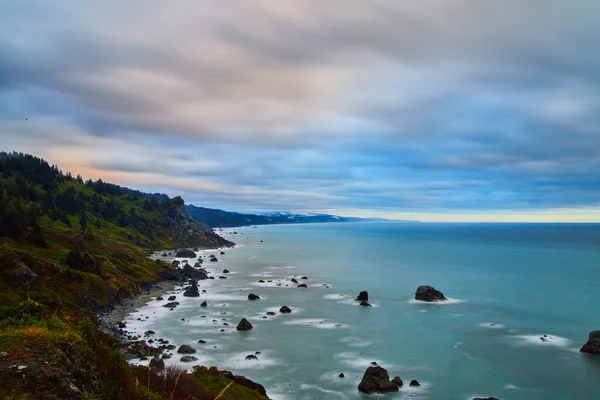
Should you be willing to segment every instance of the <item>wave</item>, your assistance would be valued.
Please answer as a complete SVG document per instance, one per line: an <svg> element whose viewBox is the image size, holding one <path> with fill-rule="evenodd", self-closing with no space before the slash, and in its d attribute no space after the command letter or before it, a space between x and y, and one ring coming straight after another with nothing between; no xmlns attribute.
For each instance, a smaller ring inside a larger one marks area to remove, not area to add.
<svg viewBox="0 0 600 400"><path fill-rule="evenodd" d="M283 364L280 360L270 355L272 353L268 350L259 350L261 354L256 354L257 360L246 360L245 357L250 354L255 354L256 351L239 352L231 354L224 360L220 363L227 369L248 369L252 370L269 368Z"/></svg>
<svg viewBox="0 0 600 400"><path fill-rule="evenodd" d="M334 322L324 319L295 319L297 320L292 320L284 322L285 325L289 325L310 326L315 328L324 329L336 329L345 328L348 326L343 324Z"/></svg>
<svg viewBox="0 0 600 400"><path fill-rule="evenodd" d="M533 334L529 335L515 335L510 337L516 341L518 345L527 345L536 346L555 347L568 349L571 344L572 340L558 336L553 335L541 334Z"/></svg>
<svg viewBox="0 0 600 400"><path fill-rule="evenodd" d="M339 341L353 347L366 347L370 346L373 342L366 341L357 337L346 337L339 340Z"/></svg>
<svg viewBox="0 0 600 400"><path fill-rule="evenodd" d="M488 322L479 324L477 325L483 328L494 329L505 329L506 327L506 325L495 323L489 323Z"/></svg>
<svg viewBox="0 0 600 400"><path fill-rule="evenodd" d="M432 302L428 302L412 298L412 299L407 300L407 303L412 304L434 305L446 305L457 304L466 303L466 300L459 299L455 298L449 298L445 301Z"/></svg>

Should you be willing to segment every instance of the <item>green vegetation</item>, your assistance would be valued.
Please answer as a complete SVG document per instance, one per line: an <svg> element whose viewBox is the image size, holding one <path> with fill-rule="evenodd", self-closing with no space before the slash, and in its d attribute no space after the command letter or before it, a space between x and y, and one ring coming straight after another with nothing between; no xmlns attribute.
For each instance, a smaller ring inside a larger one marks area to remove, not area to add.
<svg viewBox="0 0 600 400"><path fill-rule="evenodd" d="M181 198L170 199L163 195L150 195L100 181L83 181L80 176L75 178L40 159L29 155L0 153L0 399L184 399L188 398L213 399L213 391L228 384L229 379L216 373L212 379L184 373L156 375L152 371L150 384L140 376L149 376L147 367L130 367L125 363L118 340L100 331L95 312L123 297L135 294L159 280L158 272L171 267L161 262L150 261L147 257L153 250L200 245L224 245L228 243L201 225L189 225ZM235 384L231 387L244 393L239 398L260 398L250 389ZM176 378L180 387L173 391Z"/></svg>

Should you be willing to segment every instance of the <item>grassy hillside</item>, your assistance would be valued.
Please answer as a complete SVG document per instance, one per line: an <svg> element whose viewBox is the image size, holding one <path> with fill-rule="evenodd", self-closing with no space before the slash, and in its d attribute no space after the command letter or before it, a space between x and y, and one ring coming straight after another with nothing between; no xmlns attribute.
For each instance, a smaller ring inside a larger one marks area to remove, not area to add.
<svg viewBox="0 0 600 400"><path fill-rule="evenodd" d="M209 373L173 374L171 383L158 376L149 384L141 380L140 375L149 376L146 367L130 368L124 361L117 341L99 331L95 312L116 302L119 298L137 293L159 280L158 272L173 267L146 258L151 251L166 248L191 247L219 247L232 245L206 226L194 221L185 213L183 200L144 194L100 181L85 181L62 172L40 159L28 155L0 153L0 399L133 399L188 398L213 399L214 388L205 382L221 382L224 377L212 378ZM174 389L175 374L184 385ZM256 392L250 390L247 398L255 398ZM237 390L249 391L241 385Z"/></svg>

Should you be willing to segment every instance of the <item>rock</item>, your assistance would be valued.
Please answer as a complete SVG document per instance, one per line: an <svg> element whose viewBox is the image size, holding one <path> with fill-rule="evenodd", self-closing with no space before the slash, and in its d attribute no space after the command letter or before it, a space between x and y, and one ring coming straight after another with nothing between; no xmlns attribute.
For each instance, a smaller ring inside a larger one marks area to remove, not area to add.
<svg viewBox="0 0 600 400"><path fill-rule="evenodd" d="M203 261L204 260L200 259L194 264L194 268L201 268L202 266Z"/></svg>
<svg viewBox="0 0 600 400"><path fill-rule="evenodd" d="M209 279L215 279L214 276L210 276Z"/></svg>
<svg viewBox="0 0 600 400"><path fill-rule="evenodd" d="M296 287L300 288L307 288L307 285L305 284L301 284Z"/></svg>
<svg viewBox="0 0 600 400"><path fill-rule="evenodd" d="M225 255L225 252L223 251L220 252L221 255Z"/></svg>
<svg viewBox="0 0 600 400"><path fill-rule="evenodd" d="M475 398L472 400L500 400L494 397L489 397L487 398Z"/></svg>
<svg viewBox="0 0 600 400"><path fill-rule="evenodd" d="M257 358L255 355L249 354L251 355L248 355L244 358L247 360L258 360L258 356Z"/></svg>
<svg viewBox="0 0 600 400"><path fill-rule="evenodd" d="M224 269L222 273L225 274L229 273L231 272L227 269Z"/></svg>
<svg viewBox="0 0 600 400"><path fill-rule="evenodd" d="M248 296L248 300L257 300L261 298L259 296L252 293L251 292Z"/></svg>
<svg viewBox="0 0 600 400"><path fill-rule="evenodd" d="M589 338L587 342L580 350L582 352L590 354L599 355L600 355L600 330L595 330L597 331L593 331L589 334Z"/></svg>
<svg viewBox="0 0 600 400"><path fill-rule="evenodd" d="M418 300L429 302L445 301L448 299L441 292L430 286L426 285L423 285L418 287L415 295L415 299Z"/></svg>
<svg viewBox="0 0 600 400"><path fill-rule="evenodd" d="M37 276L30 268L24 267L26 268L21 268L16 271L16 286L21 289L30 287L37 277Z"/></svg>
<svg viewBox="0 0 600 400"><path fill-rule="evenodd" d="M374 361L375 362L371 362L372 367L373 366L377 366L378 364L378 363Z"/></svg>
<svg viewBox="0 0 600 400"><path fill-rule="evenodd" d="M287 306L282 306L279 311L282 313L290 313L293 311Z"/></svg>
<svg viewBox="0 0 600 400"><path fill-rule="evenodd" d="M366 370L358 387L359 391L367 394L374 393L383 393L397 391L399 390L398 385L390 381L388 373L384 368L377 366L370 366Z"/></svg>
<svg viewBox="0 0 600 400"><path fill-rule="evenodd" d="M155 334L155 332L151 330L146 331L144 334L147 335L151 335Z"/></svg>
<svg viewBox="0 0 600 400"><path fill-rule="evenodd" d="M223 276L219 276L219 279L227 279L227 277Z"/></svg>
<svg viewBox="0 0 600 400"><path fill-rule="evenodd" d="M372 307L371 304L370 304L366 301L362 300L364 301L361 301L360 306L363 306Z"/></svg>
<svg viewBox="0 0 600 400"><path fill-rule="evenodd" d="M152 358L149 365L150 368L158 370L164 370L165 366L164 360L160 358L157 356L156 356Z"/></svg>
<svg viewBox="0 0 600 400"><path fill-rule="evenodd" d="M126 328L126 323L122 322L119 322L118 324L118 328L122 329L125 328Z"/></svg>
<svg viewBox="0 0 600 400"><path fill-rule="evenodd" d="M183 249L185 250L181 250L176 253L176 257L181 258L196 258L197 254L193 251L188 249Z"/></svg>
<svg viewBox="0 0 600 400"><path fill-rule="evenodd" d="M358 301L368 301L368 292L366 291L361 291L355 300Z"/></svg>
<svg viewBox="0 0 600 400"><path fill-rule="evenodd" d="M216 257L212 257L210 260L210 262L218 262L218 259Z"/></svg>
<svg viewBox="0 0 600 400"><path fill-rule="evenodd" d="M200 294L198 289L196 286L192 286L188 288L187 288L183 294L183 296L188 297L199 297Z"/></svg>
<svg viewBox="0 0 600 400"><path fill-rule="evenodd" d="M403 382L401 378L399 376L395 376L392 380L392 382L396 384L398 387L402 387L403 386Z"/></svg>
<svg viewBox="0 0 600 400"><path fill-rule="evenodd" d="M161 296L157 296L156 299L156 301L161 301L165 299Z"/></svg>
<svg viewBox="0 0 600 400"><path fill-rule="evenodd" d="M271 311L270 312L266 312L266 314L272 316L276 315L276 313ZM291 313L291 310L290 311Z"/></svg>
<svg viewBox="0 0 600 400"><path fill-rule="evenodd" d="M306 276L301 277L302 280L308 280L308 277Z"/></svg>
<svg viewBox="0 0 600 400"><path fill-rule="evenodd" d="M291 282L294 283L296 283L297 285L298 281L294 278L291 278Z"/></svg>
<svg viewBox="0 0 600 400"><path fill-rule="evenodd" d="M243 318L242 319L239 323L236 329L239 331L247 331L253 329L253 327L251 323L246 320L248 319Z"/></svg>
<svg viewBox="0 0 600 400"><path fill-rule="evenodd" d="M197 343L201 344L205 344L206 342L206 341L201 339L197 341L199 342Z"/></svg>
<svg viewBox="0 0 600 400"><path fill-rule="evenodd" d="M179 302L170 302L168 303L163 305L163 307L172 309L179 305Z"/></svg>
<svg viewBox="0 0 600 400"><path fill-rule="evenodd" d="M172 301L176 300L176 296L174 295L168 297L168 301Z"/></svg>
<svg viewBox="0 0 600 400"><path fill-rule="evenodd" d="M203 302L202 302L200 306L203 307L207 307L207 302L205 301Z"/></svg>
<svg viewBox="0 0 600 400"><path fill-rule="evenodd" d="M258 283L265 283L265 281L261 279L261 280L258 281Z"/></svg>
<svg viewBox="0 0 600 400"><path fill-rule="evenodd" d="M176 260L172 261L171 265L172 265L176 267L180 265L180 261Z"/></svg>
<svg viewBox="0 0 600 400"><path fill-rule="evenodd" d="M161 357L163 359L170 359L171 357L171 355L167 353L163 353Z"/></svg>
<svg viewBox="0 0 600 400"><path fill-rule="evenodd" d="M344 378L345 377L344 373L341 373L337 376L340 378Z"/></svg>
<svg viewBox="0 0 600 400"><path fill-rule="evenodd" d="M254 390L263 396L267 398L267 392L263 386L243 376L233 375L231 372L227 371L224 374L225 377L232 380L236 383L240 385L248 388Z"/></svg>
<svg viewBox="0 0 600 400"><path fill-rule="evenodd" d="M186 355L187 356L182 356L180 359L181 362L190 362L197 361L198 359L198 358L194 356Z"/></svg>
<svg viewBox="0 0 600 400"><path fill-rule="evenodd" d="M409 384L410 387L419 387L421 386L419 382L418 381L413 379Z"/></svg>
<svg viewBox="0 0 600 400"><path fill-rule="evenodd" d="M167 257L168 256L167 253L162 253L161 257L162 256L163 257Z"/></svg>
<svg viewBox="0 0 600 400"><path fill-rule="evenodd" d="M177 351L177 353L182 354L191 354L196 353L196 349L188 345L181 345Z"/></svg>

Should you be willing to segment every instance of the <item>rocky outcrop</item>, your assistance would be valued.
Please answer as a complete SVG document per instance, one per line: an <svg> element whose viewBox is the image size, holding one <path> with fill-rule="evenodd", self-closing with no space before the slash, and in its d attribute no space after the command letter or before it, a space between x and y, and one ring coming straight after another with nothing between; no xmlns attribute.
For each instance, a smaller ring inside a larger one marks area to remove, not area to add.
<svg viewBox="0 0 600 400"><path fill-rule="evenodd" d="M188 287L187 287L183 294L183 296L188 297L199 297L200 293L199 292L198 286L194 283L193 283Z"/></svg>
<svg viewBox="0 0 600 400"><path fill-rule="evenodd" d="M16 286L21 289L30 287L37 277L37 275L29 268L25 267L17 270L16 273Z"/></svg>
<svg viewBox="0 0 600 400"><path fill-rule="evenodd" d="M390 379L387 370L379 366L370 366L366 370L360 383L357 389L361 392L369 394L374 393L384 393L398 391L399 389L398 385L390 381Z"/></svg>
<svg viewBox="0 0 600 400"><path fill-rule="evenodd" d="M181 345L177 351L177 353L182 354L191 354L196 353L196 349L188 345L184 345Z"/></svg>
<svg viewBox="0 0 600 400"><path fill-rule="evenodd" d="M290 313L293 311L287 306L282 306L279 311L282 313ZM269 314L268 312L267 314ZM274 313L273 314L274 316Z"/></svg>
<svg viewBox="0 0 600 400"><path fill-rule="evenodd" d="M181 258L196 258L197 255L192 250L188 249L183 249L185 250L181 250L176 253L176 257Z"/></svg>
<svg viewBox="0 0 600 400"><path fill-rule="evenodd" d="M146 356L146 357L151 356L149 357L159 356L163 351L162 349L155 347L149 346L144 340L140 341L131 342L124 344L122 350L124 354L125 359L129 360Z"/></svg>
<svg viewBox="0 0 600 400"><path fill-rule="evenodd" d="M257 300L261 298L259 296L252 293L251 292L248 296L248 300Z"/></svg>
<svg viewBox="0 0 600 400"><path fill-rule="evenodd" d="M361 291L355 300L358 301L368 301L368 292L366 291Z"/></svg>
<svg viewBox="0 0 600 400"><path fill-rule="evenodd" d="M589 338L587 342L580 350L582 352L590 354L599 355L600 355L600 330L595 330L597 331L593 331L589 334Z"/></svg>
<svg viewBox="0 0 600 400"><path fill-rule="evenodd" d="M443 294L443 293L428 285L422 285L417 288L415 295L415 299L422 301L431 302L446 301L447 299Z"/></svg>
<svg viewBox="0 0 600 400"><path fill-rule="evenodd" d="M263 396L267 397L267 393L265 389L262 385L255 382L243 376L233 375L230 371L225 371L224 376L232 380L236 383L240 385L248 388L254 390Z"/></svg>
<svg viewBox="0 0 600 400"><path fill-rule="evenodd" d="M395 376L391 381L397 385L398 387L402 387L403 386L403 382L401 378L399 376Z"/></svg>
<svg viewBox="0 0 600 400"><path fill-rule="evenodd" d="M239 331L248 331L252 329L253 329L253 327L251 323L245 318L242 318L242 319L239 323L236 329Z"/></svg>

